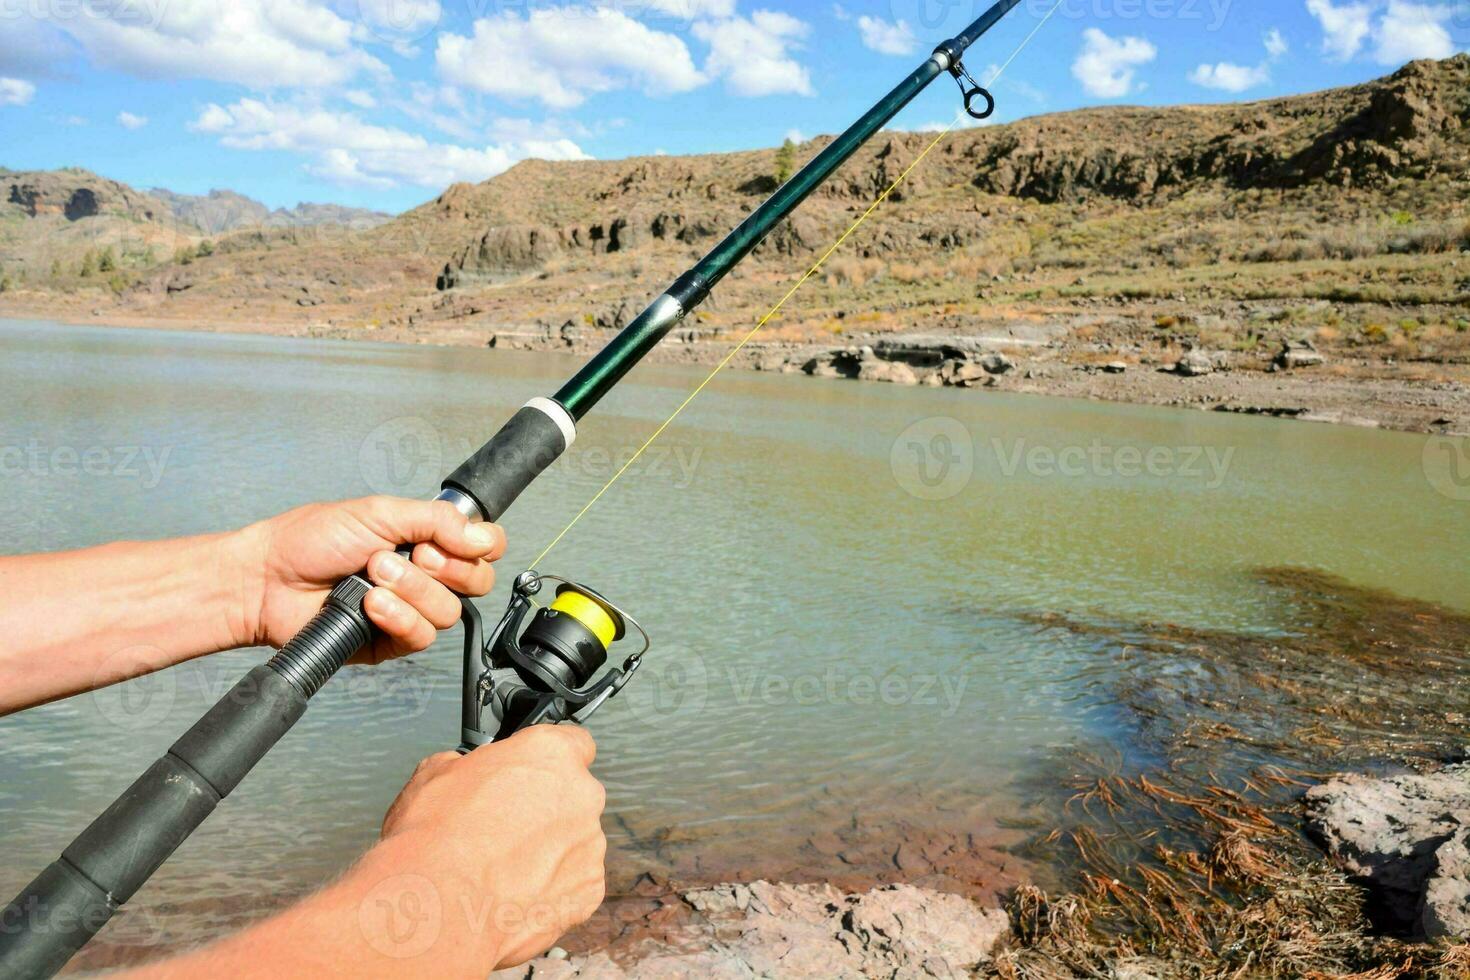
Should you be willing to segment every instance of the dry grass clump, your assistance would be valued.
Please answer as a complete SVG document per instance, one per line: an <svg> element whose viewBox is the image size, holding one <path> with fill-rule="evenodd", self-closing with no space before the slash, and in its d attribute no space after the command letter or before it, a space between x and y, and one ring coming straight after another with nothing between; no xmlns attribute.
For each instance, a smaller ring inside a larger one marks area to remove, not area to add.
<svg viewBox="0 0 1470 980"><path fill-rule="evenodd" d="M1302 262L1326 259L1348 261L1388 254L1414 254L1435 255L1470 249L1470 223L1460 218L1405 226L1394 224L1388 226L1363 224L1315 233L1299 228L1289 230L1245 251L1241 257L1251 263Z"/></svg>
<svg viewBox="0 0 1470 980"><path fill-rule="evenodd" d="M1025 845L1027 855L1064 870L1051 893L1032 887L1018 889L1010 904L1014 935L989 972L1007 978L1158 976L1188 978L1266 977L1465 978L1470 946L1432 945L1373 933L1365 893L1324 861L1300 830L1299 799L1304 788L1341 769L1373 769L1392 764L1422 766L1458 754L1470 740L1470 717L1444 708L1470 686L1470 617L1312 572L1272 568L1259 577L1282 592L1301 628L1292 635L1241 634L1167 626L1082 623L1052 616L1038 618L1043 627L1069 631L1112 663L1117 682L1100 700L1123 704L1139 727L1126 744L1058 756L1055 769L1033 774L1037 793L1054 826Z"/></svg>

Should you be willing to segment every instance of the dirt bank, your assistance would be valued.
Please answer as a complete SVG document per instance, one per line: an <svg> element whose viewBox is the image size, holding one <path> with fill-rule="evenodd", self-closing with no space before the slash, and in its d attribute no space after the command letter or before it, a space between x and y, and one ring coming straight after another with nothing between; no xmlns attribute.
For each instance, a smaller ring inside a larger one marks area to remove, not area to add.
<svg viewBox="0 0 1470 980"><path fill-rule="evenodd" d="M1470 384L1457 380L1419 378L1409 367L1389 368L1377 362L1327 355L1319 362L1285 368L1300 357L1278 348L1252 354L1166 346L1139 338L1077 341L1073 323L1008 326L991 332L956 334L853 334L840 345L754 339L730 362L730 367L808 375L823 383L835 380L937 385L996 391L1239 413L1447 435L1470 435ZM128 315L115 310L86 311L24 301L24 294L9 294L0 315L79 324L106 324L135 328L257 334L412 344L546 351L590 355L611 337L611 331L590 328L507 326L470 318L415 326L385 326L369 331L310 320L186 319ZM714 366L741 340L738 333L713 338L693 329L676 331L649 358L659 362ZM987 356L998 357L1004 369L993 372L980 365ZM1190 368L1175 367L1192 356Z"/></svg>

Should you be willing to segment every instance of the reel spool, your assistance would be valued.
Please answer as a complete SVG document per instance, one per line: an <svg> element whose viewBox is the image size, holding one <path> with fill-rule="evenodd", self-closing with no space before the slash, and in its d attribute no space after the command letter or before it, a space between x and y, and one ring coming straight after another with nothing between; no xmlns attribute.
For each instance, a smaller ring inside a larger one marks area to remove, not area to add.
<svg viewBox="0 0 1470 980"><path fill-rule="evenodd" d="M527 571L516 577L507 610L488 638L483 640L480 614L468 600L462 600L462 621L465 626L464 673L461 752L504 737L529 725L567 721L582 723L631 679L650 643L647 633L629 614L592 588L560 577ZM614 645L626 640L631 629L642 642L621 664L592 679L605 664ZM537 608L531 597L539 593L547 580L558 583L552 604Z"/></svg>

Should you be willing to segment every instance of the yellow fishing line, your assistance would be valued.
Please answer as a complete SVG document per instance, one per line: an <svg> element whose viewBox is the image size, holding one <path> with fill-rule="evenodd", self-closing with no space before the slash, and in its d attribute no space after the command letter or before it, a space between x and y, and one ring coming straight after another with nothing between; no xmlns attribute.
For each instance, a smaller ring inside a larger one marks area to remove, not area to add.
<svg viewBox="0 0 1470 980"><path fill-rule="evenodd" d="M552 540L530 565L535 569L577 523L641 456L658 437L675 421L684 410L783 307L786 302L811 278L849 237L865 222L931 151L945 139L961 119L961 112L957 111L953 119L790 288L731 349L688 395ZM993 85L1061 5L1064 0L1058 0L986 84Z"/></svg>

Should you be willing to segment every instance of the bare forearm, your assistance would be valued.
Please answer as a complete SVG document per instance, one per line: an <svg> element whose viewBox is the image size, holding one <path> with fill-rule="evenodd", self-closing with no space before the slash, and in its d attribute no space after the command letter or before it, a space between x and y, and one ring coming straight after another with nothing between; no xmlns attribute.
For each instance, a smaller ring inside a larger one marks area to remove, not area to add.
<svg viewBox="0 0 1470 980"><path fill-rule="evenodd" d="M291 908L222 941L187 954L124 973L125 980L181 980L206 977L273 978L288 976L340 977L366 980L410 976L483 978L497 966L500 942L489 895L481 908L465 908L462 897L477 890L457 872L425 874L420 845L408 838L379 844L340 881Z"/></svg>
<svg viewBox="0 0 1470 980"><path fill-rule="evenodd" d="M240 535L224 534L154 542L123 542L74 552L0 558L0 662L0 715L105 685L239 644L248 631L245 618L247 583Z"/></svg>

